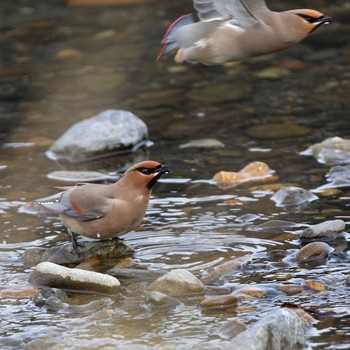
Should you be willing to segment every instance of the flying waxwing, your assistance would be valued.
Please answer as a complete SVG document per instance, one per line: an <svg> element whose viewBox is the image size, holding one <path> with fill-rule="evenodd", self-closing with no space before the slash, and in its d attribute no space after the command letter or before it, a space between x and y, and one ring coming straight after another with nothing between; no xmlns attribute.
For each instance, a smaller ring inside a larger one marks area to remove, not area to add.
<svg viewBox="0 0 350 350"><path fill-rule="evenodd" d="M194 63L198 62L208 65L220 64L231 61L239 60L283 50L296 44L301 41L309 34L322 25L331 22L332 18L318 11L309 9L299 9L281 12L270 11L264 0L192 0L200 21L194 22L191 14L185 15L179 18L169 27L162 40L162 48L158 56L157 60L170 53L175 53L175 62L180 63L186 61Z"/></svg>
<svg viewBox="0 0 350 350"><path fill-rule="evenodd" d="M169 172L169 168L155 161L144 161L130 167L116 183L108 185L100 184L87 184L73 187L56 195L50 197L46 200L33 201L35 203L59 214L61 221L66 227L70 235L74 249L78 251L78 244L75 238L75 234L103 240L117 237L138 227L141 223L144 217L149 201L152 189L162 175Z"/></svg>

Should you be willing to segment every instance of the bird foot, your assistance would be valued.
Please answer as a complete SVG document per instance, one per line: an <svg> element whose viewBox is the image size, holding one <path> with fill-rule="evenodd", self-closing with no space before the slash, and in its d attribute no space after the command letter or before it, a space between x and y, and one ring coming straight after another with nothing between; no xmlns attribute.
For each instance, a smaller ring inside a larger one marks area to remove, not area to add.
<svg viewBox="0 0 350 350"><path fill-rule="evenodd" d="M79 254L80 253L79 248L79 247L83 247L83 245L78 243L78 242L75 236L76 236L72 231L68 230L68 232L70 236L70 240L72 244L72 246L75 252Z"/></svg>

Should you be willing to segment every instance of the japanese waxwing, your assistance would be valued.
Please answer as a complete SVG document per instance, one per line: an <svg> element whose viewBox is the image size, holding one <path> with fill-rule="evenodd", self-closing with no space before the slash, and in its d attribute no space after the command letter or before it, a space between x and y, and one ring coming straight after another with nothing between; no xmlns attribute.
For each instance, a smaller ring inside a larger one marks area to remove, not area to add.
<svg viewBox="0 0 350 350"><path fill-rule="evenodd" d="M192 0L200 21L194 22L191 14L180 17L169 27L162 40L162 48L158 56L157 60L170 53L175 53L175 62L180 63L186 61L194 63L198 62L209 65L220 64L231 61L239 60L280 51L292 46L303 40L306 36L322 25L331 22L332 18L318 11L309 9L300 9L281 12L270 11L264 0Z"/></svg>
<svg viewBox="0 0 350 350"><path fill-rule="evenodd" d="M78 234L84 236L103 240L117 237L138 227L141 223L144 217L149 201L152 189L162 175L169 172L169 168L155 161L145 161L131 166L117 182L109 185L101 184L86 184L74 187L50 197L46 200L33 201L35 203L59 214L61 221L66 227L71 237L73 247L77 250L78 245L74 235Z"/></svg>

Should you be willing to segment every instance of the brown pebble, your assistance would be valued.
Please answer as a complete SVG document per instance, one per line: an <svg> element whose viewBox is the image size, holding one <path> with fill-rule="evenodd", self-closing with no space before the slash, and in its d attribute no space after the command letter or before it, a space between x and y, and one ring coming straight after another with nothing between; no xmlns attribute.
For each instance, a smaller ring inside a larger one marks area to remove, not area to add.
<svg viewBox="0 0 350 350"><path fill-rule="evenodd" d="M313 242L306 245L300 249L297 253L295 257L296 261L300 263L307 262L315 261L325 259L328 255L333 249L326 243L322 242Z"/></svg>
<svg viewBox="0 0 350 350"><path fill-rule="evenodd" d="M319 282L311 280L305 280L304 283L305 285L314 290L318 292L322 292L326 290L326 289L325 285Z"/></svg>
<svg viewBox="0 0 350 350"><path fill-rule="evenodd" d="M343 192L339 189L335 188L331 188L327 189L322 190L322 192L318 193L323 197L328 197L338 195Z"/></svg>
<svg viewBox="0 0 350 350"><path fill-rule="evenodd" d="M246 299L256 298L258 299L263 298L267 296L267 290L261 287L253 287L247 286L249 287L243 287L236 290L233 294L237 296L241 296L241 298Z"/></svg>
<svg viewBox="0 0 350 350"><path fill-rule="evenodd" d="M56 53L56 57L64 59L69 58L73 58L81 55L80 51L76 49L65 49Z"/></svg>
<svg viewBox="0 0 350 350"><path fill-rule="evenodd" d="M128 268L133 266L134 264L133 259L130 257L125 257L127 258L119 259L115 264L114 263L112 268Z"/></svg>
<svg viewBox="0 0 350 350"><path fill-rule="evenodd" d="M1 291L0 294L2 298L19 299L29 299L33 297L40 290L37 288L35 288L31 286L13 286L12 288L8 288Z"/></svg>
<svg viewBox="0 0 350 350"><path fill-rule="evenodd" d="M305 291L304 287L299 285L280 285L276 287L276 290L282 291L288 295L301 294Z"/></svg>
<svg viewBox="0 0 350 350"><path fill-rule="evenodd" d="M237 306L235 309L235 311L242 313L246 313L255 311L256 309L256 307L249 305L240 305L242 306Z"/></svg>
<svg viewBox="0 0 350 350"><path fill-rule="evenodd" d="M76 268L89 271L95 271L97 267L101 265L101 260L95 257L92 257L88 259L79 264Z"/></svg>
<svg viewBox="0 0 350 350"><path fill-rule="evenodd" d="M214 308L223 309L228 308L235 304L239 301L239 297L238 299L237 296L230 294L226 295L211 296L201 301L200 306L204 308Z"/></svg>

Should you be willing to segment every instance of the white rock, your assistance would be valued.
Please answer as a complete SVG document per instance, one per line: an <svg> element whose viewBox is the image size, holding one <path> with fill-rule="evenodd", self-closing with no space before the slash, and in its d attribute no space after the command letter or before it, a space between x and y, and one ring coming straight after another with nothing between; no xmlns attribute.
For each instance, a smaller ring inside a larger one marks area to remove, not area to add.
<svg viewBox="0 0 350 350"><path fill-rule="evenodd" d="M298 206L318 199L316 195L302 188L290 186L291 187L286 187L282 188L275 193L270 199L275 202L277 206L286 207Z"/></svg>
<svg viewBox="0 0 350 350"><path fill-rule="evenodd" d="M36 285L41 285L53 288L90 292L96 292L106 294L113 294L119 291L120 287L120 282L114 277L100 273L78 269L67 268L50 262L43 262L38 264L32 272L29 278L30 282Z"/></svg>
<svg viewBox="0 0 350 350"><path fill-rule="evenodd" d="M314 225L310 225L307 229L303 230L300 237L303 238L315 238L320 237L331 236L341 232L345 230L345 222L342 220L338 219L336 220L332 220L326 221L322 223Z"/></svg>

